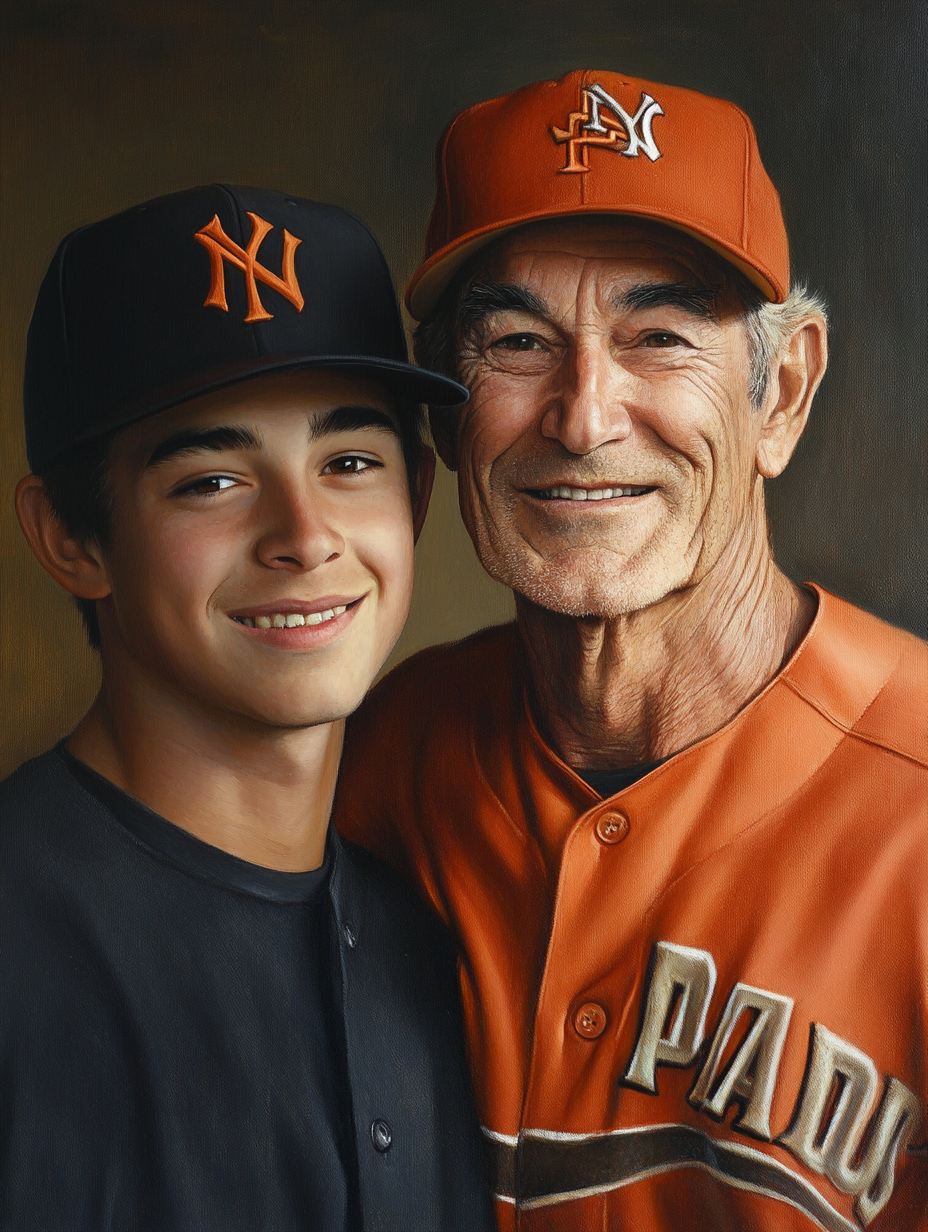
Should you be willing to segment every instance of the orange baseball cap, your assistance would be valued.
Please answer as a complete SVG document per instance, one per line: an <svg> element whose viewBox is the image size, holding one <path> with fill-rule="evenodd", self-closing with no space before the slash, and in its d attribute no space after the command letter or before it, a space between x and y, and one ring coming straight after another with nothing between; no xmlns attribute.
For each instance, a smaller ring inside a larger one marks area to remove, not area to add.
<svg viewBox="0 0 928 1232"><path fill-rule="evenodd" d="M732 103L692 91L604 71L576 70L555 81L538 82L464 110L451 122L437 148L437 194L426 237L426 258L413 277L406 294L407 307L417 320L428 315L459 266L481 247L521 224L550 218L591 214L621 214L656 220L683 231L709 246L744 273L770 301L784 302L789 290L788 244L778 194L762 164L753 127L745 114Z"/></svg>

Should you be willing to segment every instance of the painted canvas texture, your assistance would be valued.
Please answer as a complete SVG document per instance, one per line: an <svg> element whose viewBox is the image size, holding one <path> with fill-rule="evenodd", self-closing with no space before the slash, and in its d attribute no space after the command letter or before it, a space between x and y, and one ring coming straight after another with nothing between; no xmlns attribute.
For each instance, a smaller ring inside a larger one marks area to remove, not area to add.
<svg viewBox="0 0 928 1232"><path fill-rule="evenodd" d="M381 723L417 709L431 718L448 781L421 781L397 767L416 764L422 750L403 730L368 761L413 819L437 796L474 823L466 844L441 848L391 820L372 845L405 871L474 948L463 979L480 1103L494 1159L501 1225L527 1232L573 1232L577 1226L649 1226L659 1208L636 1181L670 1169L666 1207L712 1212L719 1177L736 1195L724 1217L766 1228L884 1228L895 1160L891 1140L910 1091L892 1076L909 1066L905 989L918 984L917 951L899 959L899 1003L888 1001L859 1036L847 1005L865 1002L878 931L838 930L823 988L779 991L774 976L728 977L720 942L638 928L660 905L628 895L622 1074L583 1044L612 1029L610 997L587 960L616 922L600 884L606 857L645 816L664 816L680 842L712 844L713 874L675 886L679 913L718 913L720 897L751 895L768 970L783 970L826 918L842 912L846 884L860 886L862 918L885 917L887 942L917 925L918 859L899 841L893 859L910 862L909 898L870 884L871 838L885 821L855 813L860 798L884 800L894 822L925 809L917 779L887 769L870 750L889 741L906 766L917 764L925 658L908 635L928 636L928 532L923 397L925 241L920 219L924 171L924 19L916 4L782 0L770 4L672 0L660 8L611 2L586 15L563 3L383 4L164 5L27 3L5 16L2 409L4 499L0 540L4 773L67 733L95 695L99 670L72 606L30 559L12 514L11 489L26 470L19 399L25 334L36 287L63 233L143 199L212 180L267 186L343 206L365 221L383 244L400 292L419 263L433 192L433 145L460 108L581 67L615 70L729 99L750 115L785 214L793 275L823 297L830 320L830 365L791 465L765 489L776 561L791 579L820 587L820 648L758 699L742 728L725 728L689 777L682 758L659 770L623 813L560 774L528 717L496 703L518 653L511 632L491 630L513 618L512 594L483 571L459 518L454 476L441 467L418 553L414 611L387 668L423 649L491 629L462 656L440 650L382 693ZM563 829L580 811L589 815L593 858L560 893L575 908L559 944L577 963L561 965L535 1008L537 982L493 963L493 936L506 936L497 951L543 953L550 920L510 893L524 850L498 829L501 808ZM863 745L792 818L786 803L800 782L770 775L764 749L784 737L796 744L807 781L840 731L861 730ZM756 875L745 889L744 868L775 867L788 843L818 870L811 894L779 896ZM759 830L739 854L717 860L731 815L763 814L771 790L786 811L781 829ZM620 1084L648 1130L616 1154L612 1115ZM926 1181L910 1171L892 1217L923 1227ZM457 749L444 698L452 698L487 773L478 783ZM786 1033L794 1001L832 997L835 1016L819 1014L801 1040ZM865 835L838 871L823 837L853 817ZM747 1015L765 1042L739 1070L726 1070ZM525 1029L537 1007L536 1031L563 1040L535 1070ZM656 1092L707 1119L652 1124ZM659 832L636 856L650 872L675 853ZM469 874L451 883L426 871L442 859L459 861ZM365 718L349 746L351 768L367 757ZM594 1126L582 1092L610 1090ZM820 1135L844 1107L846 1133L839 1144ZM877 1067L866 1044L875 1031L887 1045ZM711 796L717 835L697 826ZM345 830L359 838L348 782ZM779 1142L776 1167L751 1144ZM772 1189L776 1202L761 1219L753 1202ZM866 1131L856 1100L881 1109ZM797 834L814 812L822 825L808 841ZM527 1122L512 1120L528 1083ZM794 1086L774 1082L782 1060ZM356 808L371 813L369 784ZM496 1002L479 992L497 979Z"/></svg>

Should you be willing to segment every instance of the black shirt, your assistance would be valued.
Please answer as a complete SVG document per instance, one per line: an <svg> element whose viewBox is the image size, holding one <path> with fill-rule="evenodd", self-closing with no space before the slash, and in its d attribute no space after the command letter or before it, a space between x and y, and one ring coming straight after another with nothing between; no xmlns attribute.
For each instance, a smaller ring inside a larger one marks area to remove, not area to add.
<svg viewBox="0 0 928 1232"><path fill-rule="evenodd" d="M467 1072L454 945L444 927L390 869L330 831L327 849L330 873L283 874L256 867L198 841L54 751L26 763L0 785L0 1232L343 1232L493 1232L487 1158Z"/></svg>
<svg viewBox="0 0 928 1232"><path fill-rule="evenodd" d="M662 764L667 758L650 763L643 763L619 769L599 770L585 768L576 770L577 774L595 791L605 799L614 795L635 783Z"/></svg>
<svg viewBox="0 0 928 1232"><path fill-rule="evenodd" d="M57 754L85 790L86 808L70 814L66 842L43 846L29 876L56 888L56 894L35 893L36 885L11 886L4 894L2 927L3 983L0 1225L11 1232L107 1229L206 1232L342 1232L357 1225L357 1173L327 865L312 873L283 873L248 864L169 823L62 751Z"/></svg>

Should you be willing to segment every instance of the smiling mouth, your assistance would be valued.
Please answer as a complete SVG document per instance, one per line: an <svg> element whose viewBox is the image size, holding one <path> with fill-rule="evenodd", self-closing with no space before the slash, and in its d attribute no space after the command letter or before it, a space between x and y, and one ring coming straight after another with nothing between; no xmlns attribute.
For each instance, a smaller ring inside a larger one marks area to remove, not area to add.
<svg viewBox="0 0 928 1232"><path fill-rule="evenodd" d="M527 489L527 494L540 500L600 501L623 497L634 497L648 494L655 489L651 486L636 486L606 487L590 489L563 485L546 489Z"/></svg>
<svg viewBox="0 0 928 1232"><path fill-rule="evenodd" d="M323 625L334 620L359 604L359 599L352 602L333 606L324 610L297 612L292 610L264 611L255 615L239 614L231 615L230 619L234 622L249 628L264 629L289 629Z"/></svg>

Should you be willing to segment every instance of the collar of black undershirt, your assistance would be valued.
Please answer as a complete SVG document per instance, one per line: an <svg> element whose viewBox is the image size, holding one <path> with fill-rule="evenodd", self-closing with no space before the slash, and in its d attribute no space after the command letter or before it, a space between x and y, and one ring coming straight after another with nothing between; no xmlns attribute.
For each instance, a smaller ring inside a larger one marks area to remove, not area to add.
<svg viewBox="0 0 928 1232"><path fill-rule="evenodd" d="M326 855L321 868L304 872L285 872L252 864L201 840L153 811L81 761L59 743L57 750L70 773L84 789L97 799L137 841L186 873L239 892L278 903L308 903L320 897L328 887L334 857L333 845L336 841L330 833L326 846Z"/></svg>
<svg viewBox="0 0 928 1232"><path fill-rule="evenodd" d="M610 797L629 787L669 759L664 758L650 763L639 764L619 769L610 769L604 770L579 768L574 771L584 782L605 799Z"/></svg>

